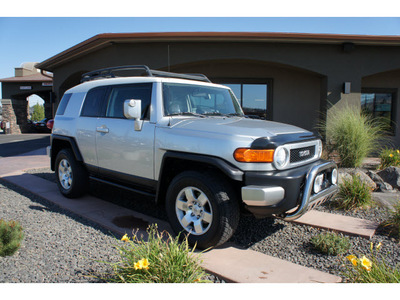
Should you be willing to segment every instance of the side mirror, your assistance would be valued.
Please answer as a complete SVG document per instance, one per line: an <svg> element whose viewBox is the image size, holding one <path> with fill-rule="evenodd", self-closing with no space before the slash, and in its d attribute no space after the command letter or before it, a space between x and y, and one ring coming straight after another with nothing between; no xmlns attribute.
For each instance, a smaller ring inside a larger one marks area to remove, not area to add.
<svg viewBox="0 0 400 300"><path fill-rule="evenodd" d="M124 110L124 116L128 119L134 119L135 123L135 130L139 132L142 128L143 122L143 120L141 120L141 112L142 114L141 105L141 100L130 99L124 101L124 107L123 112Z"/></svg>

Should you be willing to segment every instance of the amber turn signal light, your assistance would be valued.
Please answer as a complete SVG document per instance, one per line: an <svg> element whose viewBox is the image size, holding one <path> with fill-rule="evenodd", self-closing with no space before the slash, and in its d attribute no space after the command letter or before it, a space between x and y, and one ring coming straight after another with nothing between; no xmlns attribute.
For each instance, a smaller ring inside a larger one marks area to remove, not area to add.
<svg viewBox="0 0 400 300"><path fill-rule="evenodd" d="M265 163L269 163L273 162L274 154L274 150L272 149L255 149L243 148L239 148L235 150L234 155L235 160L239 162L250 162Z"/></svg>

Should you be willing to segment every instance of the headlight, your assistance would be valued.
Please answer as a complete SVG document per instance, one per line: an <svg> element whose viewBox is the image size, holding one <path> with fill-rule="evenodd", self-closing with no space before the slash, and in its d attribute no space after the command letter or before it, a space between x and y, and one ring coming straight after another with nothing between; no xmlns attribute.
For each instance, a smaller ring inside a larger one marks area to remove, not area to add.
<svg viewBox="0 0 400 300"><path fill-rule="evenodd" d="M321 174L317 176L316 177L314 183L313 190L314 188L314 193L318 193L322 190L322 186L324 181L324 176L325 175Z"/></svg>
<svg viewBox="0 0 400 300"><path fill-rule="evenodd" d="M274 163L276 167L276 168L281 169L285 167L288 164L289 160L289 153L287 149L283 147L279 147L275 150L274 157Z"/></svg>

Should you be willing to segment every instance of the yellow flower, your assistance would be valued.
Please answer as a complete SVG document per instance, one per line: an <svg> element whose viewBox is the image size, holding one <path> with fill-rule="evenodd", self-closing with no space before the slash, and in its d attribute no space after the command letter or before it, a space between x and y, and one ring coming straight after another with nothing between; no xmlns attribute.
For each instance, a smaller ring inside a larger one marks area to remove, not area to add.
<svg viewBox="0 0 400 300"><path fill-rule="evenodd" d="M142 262L142 268L147 269L149 269L149 266L150 264L147 259L143 259L141 260Z"/></svg>
<svg viewBox="0 0 400 300"><path fill-rule="evenodd" d="M395 151L399 154L400 154L400 151L398 150Z"/></svg>
<svg viewBox="0 0 400 300"><path fill-rule="evenodd" d="M126 233L121 239L121 241L127 242L128 240L129 242L129 238Z"/></svg>
<svg viewBox="0 0 400 300"><path fill-rule="evenodd" d="M369 259L364 256L363 256L361 260L361 264L362 268L368 271L368 272L371 271L372 263Z"/></svg>
<svg viewBox="0 0 400 300"><path fill-rule="evenodd" d="M392 159L393 155L394 154L389 154L389 158L390 156Z"/></svg>
<svg viewBox="0 0 400 300"><path fill-rule="evenodd" d="M346 257L348 258L347 259L355 266L357 266L357 257L354 255L350 255Z"/></svg>
<svg viewBox="0 0 400 300"><path fill-rule="evenodd" d="M370 249L372 253L373 250L373 242L370 243Z"/></svg>
<svg viewBox="0 0 400 300"><path fill-rule="evenodd" d="M149 268L150 263L149 263L147 259L142 259L140 260L134 264L134 266L135 270L142 269L144 269L148 270Z"/></svg>

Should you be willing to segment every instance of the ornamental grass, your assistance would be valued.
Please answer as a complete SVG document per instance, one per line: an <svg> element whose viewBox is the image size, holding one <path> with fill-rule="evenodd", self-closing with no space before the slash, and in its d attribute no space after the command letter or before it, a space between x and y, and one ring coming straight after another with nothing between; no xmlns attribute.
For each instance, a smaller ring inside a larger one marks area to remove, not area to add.
<svg viewBox="0 0 400 300"><path fill-rule="evenodd" d="M157 225L152 225L147 228L148 236L147 242L143 240L143 237L139 238L135 233L131 239L126 233L122 238L123 244L116 246L120 256L120 260L116 263L106 263L111 265L114 273L103 279L109 282L120 283L190 283L209 282L203 279L207 275L201 265L199 254L194 253L195 249L190 249L187 239L179 240L179 236L174 238L167 232L158 233Z"/></svg>
<svg viewBox="0 0 400 300"><path fill-rule="evenodd" d="M383 244L380 243L374 247L373 243L371 243L369 256L363 255L362 257L358 257L354 255L347 256L347 262L346 266L347 270L344 274L348 281L352 283L400 283L400 266L398 265L394 268L388 265L385 259L379 252Z"/></svg>
<svg viewBox="0 0 400 300"><path fill-rule="evenodd" d="M343 183L339 185L339 190L335 198L334 203L339 209L350 210L362 207L366 207L372 204L372 192L368 185L362 181L358 175L353 174L351 179L343 179Z"/></svg>
<svg viewBox="0 0 400 300"><path fill-rule="evenodd" d="M349 168L360 167L367 156L379 150L383 141L387 135L387 126L384 122L377 118L372 118L370 115L362 113L358 107L346 106L342 108L332 107L329 112L327 120L322 122L318 127L323 132L326 139L326 146L330 152L336 152L340 159L340 167Z"/></svg>

